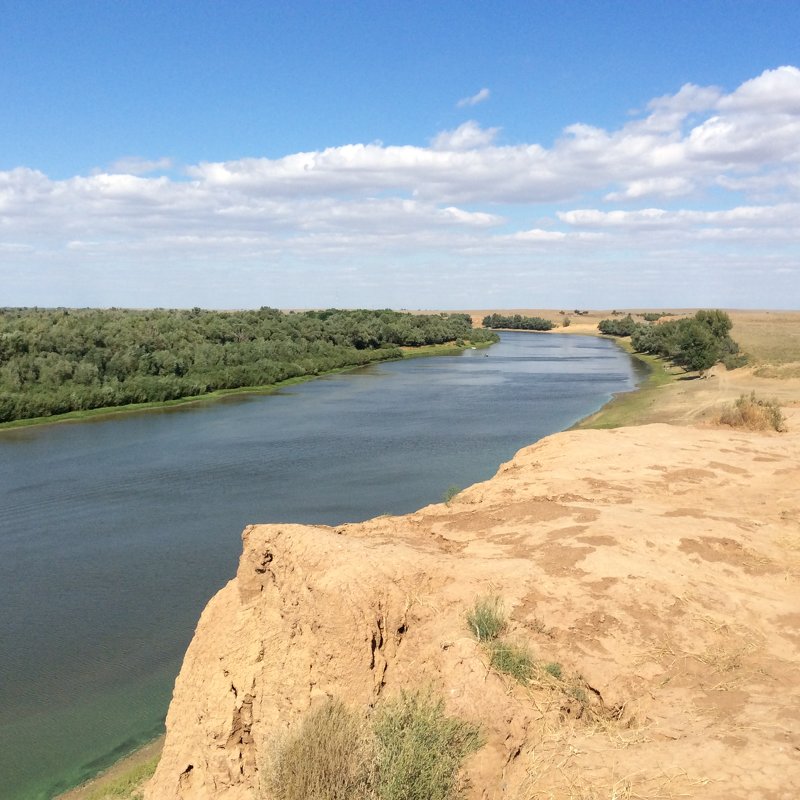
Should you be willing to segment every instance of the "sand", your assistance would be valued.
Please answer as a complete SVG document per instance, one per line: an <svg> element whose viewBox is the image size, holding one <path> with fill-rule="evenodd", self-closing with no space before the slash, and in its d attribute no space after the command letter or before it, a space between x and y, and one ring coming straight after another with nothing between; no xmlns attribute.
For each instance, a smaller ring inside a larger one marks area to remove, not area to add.
<svg viewBox="0 0 800 800"><path fill-rule="evenodd" d="M363 710L402 690L426 685L446 699L449 712L479 723L487 742L466 764L470 800L637 797L794 800L800 793L800 411L790 408L787 434L657 424L603 431L565 431L522 450L489 481L465 489L448 505L431 506L404 517L386 517L333 529L322 526L268 525L247 528L237 577L211 601L203 614L176 685L162 758L147 800L270 798L262 783L266 755L282 733L298 723L311 706L333 696ZM465 614L478 596L500 597L510 619L509 639L530 650L537 664L558 664L563 675L556 681L542 670L527 687L489 667L488 655L466 627Z"/></svg>

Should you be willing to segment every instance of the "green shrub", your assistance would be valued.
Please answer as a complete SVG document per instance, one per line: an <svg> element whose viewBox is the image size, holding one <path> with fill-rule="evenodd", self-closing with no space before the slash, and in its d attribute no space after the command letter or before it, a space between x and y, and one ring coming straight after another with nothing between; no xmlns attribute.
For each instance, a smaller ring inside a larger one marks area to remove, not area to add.
<svg viewBox="0 0 800 800"><path fill-rule="evenodd" d="M365 721L339 701L332 700L308 713L296 733L279 744L268 768L270 790L276 800L369 800L371 796L373 749L370 733Z"/></svg>
<svg viewBox="0 0 800 800"><path fill-rule="evenodd" d="M588 704L588 697L584 688L579 683L574 683L568 687L566 692L568 696L573 698L583 705Z"/></svg>
<svg viewBox="0 0 800 800"><path fill-rule="evenodd" d="M505 630L507 623L500 599L496 597L487 597L478 599L473 607L467 614L466 618L468 626L480 642L487 642L495 640Z"/></svg>
<svg viewBox="0 0 800 800"><path fill-rule="evenodd" d="M620 319L607 319L601 320L598 324L598 328L600 332L607 335L622 336L630 336L637 328L637 324L629 313L628 315Z"/></svg>
<svg viewBox="0 0 800 800"><path fill-rule="evenodd" d="M722 362L727 370L733 370L745 366L749 360L747 355L742 353L732 353L724 356Z"/></svg>
<svg viewBox="0 0 800 800"><path fill-rule="evenodd" d="M443 702L425 694L403 694L397 699L388 703L379 710L374 725L376 748L377 795L380 800L449 800L457 795L460 787L458 777L460 766L465 757L479 749L482 743L478 728L472 724L445 716Z"/></svg>
<svg viewBox="0 0 800 800"><path fill-rule="evenodd" d="M449 505L452 500L461 492L461 488L454 485L450 485L445 491L442 496L442 500L445 504Z"/></svg>
<svg viewBox="0 0 800 800"><path fill-rule="evenodd" d="M534 670L534 660L527 647L517 645L504 641L493 641L490 645L490 665L498 671L509 675L523 685L527 685L530 681Z"/></svg>
<svg viewBox="0 0 800 800"><path fill-rule="evenodd" d="M561 679L563 672L562 667L559 663L555 662L551 662L544 665L544 669L548 674L557 679Z"/></svg>

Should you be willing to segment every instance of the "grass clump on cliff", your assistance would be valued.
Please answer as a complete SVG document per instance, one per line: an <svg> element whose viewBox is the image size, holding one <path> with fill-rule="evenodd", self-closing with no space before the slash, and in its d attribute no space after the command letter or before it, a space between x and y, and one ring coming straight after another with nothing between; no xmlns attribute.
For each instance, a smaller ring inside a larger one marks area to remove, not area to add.
<svg viewBox="0 0 800 800"><path fill-rule="evenodd" d="M503 633L507 624L501 601L499 597L486 597L477 599L473 608L468 611L466 618L468 626L479 641L486 642L495 640Z"/></svg>
<svg viewBox="0 0 800 800"><path fill-rule="evenodd" d="M738 428L744 428L750 430L774 430L780 432L785 430L785 420L777 400L769 400L757 397L754 391L749 395L743 394L732 405L721 412L718 419L719 423Z"/></svg>
<svg viewBox="0 0 800 800"><path fill-rule="evenodd" d="M523 685L528 685L533 674L535 665L533 658L527 647L511 643L504 639L500 638L507 628L507 620L500 597L484 597L476 600L474 605L466 614L467 625L478 641L485 645L489 654L490 666L498 671L511 676Z"/></svg>
<svg viewBox="0 0 800 800"><path fill-rule="evenodd" d="M443 701L424 693L410 694L403 693L399 698L386 704L379 712L374 724L377 758L377 800L449 800L457 795L460 789L459 772L461 763L466 757L480 748L482 742L479 730L475 725L445 715Z"/></svg>
<svg viewBox="0 0 800 800"><path fill-rule="evenodd" d="M371 798L371 770L373 746L365 722L340 701L332 700L308 713L297 731L279 744L269 766L271 796L279 800L350 800Z"/></svg>
<svg viewBox="0 0 800 800"><path fill-rule="evenodd" d="M482 745L479 729L472 724L445 715L443 702L426 693L402 693L399 697L386 703L376 711L371 720L349 709L338 700L331 700L309 713L294 733L280 742L267 765L268 798L278 800L453 800L460 792L459 770L464 759Z"/></svg>
<svg viewBox="0 0 800 800"><path fill-rule="evenodd" d="M489 647L490 659L490 665L499 672L507 674L524 686L529 684L534 672L534 660L529 649L523 645L518 645L502 640L498 640L491 643Z"/></svg>

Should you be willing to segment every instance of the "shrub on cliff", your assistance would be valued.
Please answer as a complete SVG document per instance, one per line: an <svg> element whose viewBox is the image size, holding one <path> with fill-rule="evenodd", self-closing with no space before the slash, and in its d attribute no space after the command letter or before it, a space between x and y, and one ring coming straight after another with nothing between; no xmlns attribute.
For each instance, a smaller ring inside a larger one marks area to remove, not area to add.
<svg viewBox="0 0 800 800"><path fill-rule="evenodd" d="M481 737L477 727L467 722L446 716L443 702L423 693L409 694L403 693L399 698L386 704L379 712L374 725L377 747L377 795L380 800L449 800L457 795L459 788L459 771L462 760L481 747Z"/></svg>
<svg viewBox="0 0 800 800"><path fill-rule="evenodd" d="M477 726L445 715L443 701L427 693L405 693L381 706L371 721L346 707L341 701L332 700L309 712L295 732L279 742L266 765L265 798L277 800L453 800L460 790L459 771L464 758L481 747L481 737Z"/></svg>
<svg viewBox="0 0 800 800"><path fill-rule="evenodd" d="M509 675L523 685L528 685L534 672L534 659L529 649L525 646L501 640L491 642L489 647L490 665L499 672Z"/></svg>
<svg viewBox="0 0 800 800"><path fill-rule="evenodd" d="M279 743L268 766L270 797L280 800L369 800L373 797L371 767L373 760L373 746L367 726L361 718L339 701L332 700L309 712L296 732Z"/></svg>

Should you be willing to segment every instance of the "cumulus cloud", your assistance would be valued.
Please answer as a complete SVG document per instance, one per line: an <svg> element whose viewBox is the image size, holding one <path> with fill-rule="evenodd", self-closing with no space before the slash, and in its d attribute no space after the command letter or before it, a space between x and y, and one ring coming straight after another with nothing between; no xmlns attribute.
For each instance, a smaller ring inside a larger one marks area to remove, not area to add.
<svg viewBox="0 0 800 800"><path fill-rule="evenodd" d="M663 277L679 259L698 259L692 246L745 242L760 247L759 257L795 274L800 211L800 69L789 66L767 71L731 91L686 84L673 94L653 99L642 113L609 130L583 122L572 123L549 148L535 142L498 144L498 127L483 127L471 120L434 136L429 147L357 143L276 157L192 164L180 176L160 174L175 168L169 159L122 158L103 171L58 181L25 166L0 173L0 266L56 259L114 259L130 253L155 265L167 260L224 258L225 263L270 263L295 259L360 261L395 254L438 253L440 258L470 258L478 275L497 257L496 269L551 252L555 258L589 259L626 251L649 261L662 257L663 265L652 268ZM512 221L521 214L497 213L500 206L532 211L534 226ZM719 269L737 261L728 252Z"/></svg>
<svg viewBox="0 0 800 800"><path fill-rule="evenodd" d="M487 147L491 145L499 132L499 128L482 129L476 121L467 121L454 130L441 132L433 140L432 145L434 150L443 151L461 151Z"/></svg>
<svg viewBox="0 0 800 800"><path fill-rule="evenodd" d="M738 112L765 112L783 114L800 114L800 70L794 66L783 66L773 70L767 70L755 78L746 81L731 94L721 97L717 105L720 110Z"/></svg>
<svg viewBox="0 0 800 800"><path fill-rule="evenodd" d="M489 99L490 95L490 90L487 88L481 88L476 94L460 99L456 104L458 108L475 106Z"/></svg>

